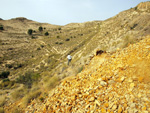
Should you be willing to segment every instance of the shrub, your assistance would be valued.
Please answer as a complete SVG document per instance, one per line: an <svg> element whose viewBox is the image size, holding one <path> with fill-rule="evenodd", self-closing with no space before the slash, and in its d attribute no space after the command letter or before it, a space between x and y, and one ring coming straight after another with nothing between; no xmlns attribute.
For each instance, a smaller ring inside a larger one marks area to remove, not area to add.
<svg viewBox="0 0 150 113"><path fill-rule="evenodd" d="M41 50L40 46L38 49L37 47L37 50Z"/></svg>
<svg viewBox="0 0 150 113"><path fill-rule="evenodd" d="M38 38L33 36L30 38L34 39Z"/></svg>
<svg viewBox="0 0 150 113"><path fill-rule="evenodd" d="M45 36L48 36L50 34L47 32L46 31Z"/></svg>
<svg viewBox="0 0 150 113"><path fill-rule="evenodd" d="M40 32L43 31L43 27L40 26L39 29Z"/></svg>
<svg viewBox="0 0 150 113"><path fill-rule="evenodd" d="M24 65L22 64L18 64L13 68L16 69L20 68Z"/></svg>
<svg viewBox="0 0 150 113"><path fill-rule="evenodd" d="M64 41L70 41L70 39L68 38Z"/></svg>
<svg viewBox="0 0 150 113"><path fill-rule="evenodd" d="M131 30L135 28L138 24L135 24L131 27L130 28Z"/></svg>
<svg viewBox="0 0 150 113"><path fill-rule="evenodd" d="M38 73L28 72L26 72L25 75L19 76L16 80L17 83L21 83L25 84L28 88L32 88L31 87L33 83L33 82L37 82L40 76Z"/></svg>
<svg viewBox="0 0 150 113"><path fill-rule="evenodd" d="M3 82L0 84L0 89L10 89L15 83L16 82L12 81L7 80Z"/></svg>
<svg viewBox="0 0 150 113"><path fill-rule="evenodd" d="M57 38L60 38L60 36L57 36Z"/></svg>
<svg viewBox="0 0 150 113"><path fill-rule="evenodd" d="M0 30L4 30L4 28L1 24L0 26Z"/></svg>
<svg viewBox="0 0 150 113"><path fill-rule="evenodd" d="M42 49L44 46L45 45L41 45Z"/></svg>
<svg viewBox="0 0 150 113"><path fill-rule="evenodd" d="M28 34L31 35L32 35L33 31L32 29L28 29Z"/></svg>
<svg viewBox="0 0 150 113"><path fill-rule="evenodd" d="M57 29L60 30L61 30L61 26L60 28Z"/></svg>
<svg viewBox="0 0 150 113"><path fill-rule="evenodd" d="M55 44L60 44L57 42L55 42Z"/></svg>
<svg viewBox="0 0 150 113"><path fill-rule="evenodd" d="M6 64L5 66L8 68L12 68L14 66L11 64Z"/></svg>
<svg viewBox="0 0 150 113"><path fill-rule="evenodd" d="M7 78L9 76L10 72L8 71L4 71L0 74L0 78Z"/></svg>
<svg viewBox="0 0 150 113"><path fill-rule="evenodd" d="M60 42L59 45L62 45L64 43Z"/></svg>

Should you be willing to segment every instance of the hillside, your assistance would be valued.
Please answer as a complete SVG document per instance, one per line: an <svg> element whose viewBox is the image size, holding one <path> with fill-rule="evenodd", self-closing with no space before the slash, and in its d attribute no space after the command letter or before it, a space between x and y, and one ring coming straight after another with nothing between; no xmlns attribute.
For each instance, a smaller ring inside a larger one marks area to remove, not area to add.
<svg viewBox="0 0 150 113"><path fill-rule="evenodd" d="M0 79L0 111L3 104L5 107L5 111L10 112L14 110L22 112L26 107L26 111L41 111L39 112L55 110L60 110L65 106L60 104L58 98L60 99L61 103L65 104L69 102L65 107L74 112L79 112L91 110L94 105L95 112L101 110L112 110L109 105L113 103L116 107L113 111L117 111L119 109L127 111L132 107L128 106L133 103L136 110L141 111L145 108L145 112L149 110L149 101L144 105L145 100L149 99L148 93L149 83L149 49L150 21L150 2L144 2L131 9L121 12L117 15L104 21L94 21L82 23L73 23L63 26L53 25L46 23L40 23L21 17L8 20L0 20L0 26L4 26L4 30L0 30L0 75L4 72L9 72L8 78L4 79ZM70 66L67 66L67 62L66 58L67 54L71 54L73 58ZM105 52L100 56L94 56L97 50L102 50ZM106 97L105 93L112 95L115 97L113 101L108 101L110 96ZM56 109L58 105L50 107L51 103L56 104L57 101L60 108ZM32 36L27 33L29 28L33 30ZM134 98L138 92L140 96L138 98ZM99 100L98 95L102 97L104 100ZM42 26L43 30L39 31L39 26ZM126 102L126 107L121 103ZM50 35L44 35L47 31ZM143 97L144 99L139 100L137 99ZM120 96L123 91L124 95ZM54 88L54 92L50 91ZM90 97L93 99L89 101ZM95 90L96 87L99 90ZM146 88L143 91L142 88ZM76 89L80 90L82 91L77 91ZM86 92L90 90L92 92ZM134 100L131 102L128 100ZM98 109L97 106L101 106ZM124 90L129 88L129 90ZM84 108L86 104L86 109ZM131 109L131 111L135 109Z"/></svg>
<svg viewBox="0 0 150 113"><path fill-rule="evenodd" d="M100 113L100 112L104 113L109 112L107 113L112 113L116 112L120 113L125 112L133 113L135 112L146 113L150 112L150 90L149 92L150 86L150 74L149 76L150 68L150 36L147 36L145 39L136 44L131 45L124 49L118 51L112 55L108 54L104 54L94 57L89 65L85 67L83 71L76 76L71 76L60 82L60 85L54 89L54 91L50 93L44 103L38 105L34 99L25 111L40 113L53 112L71 112L75 113L80 112L87 112L87 113L91 112Z"/></svg>

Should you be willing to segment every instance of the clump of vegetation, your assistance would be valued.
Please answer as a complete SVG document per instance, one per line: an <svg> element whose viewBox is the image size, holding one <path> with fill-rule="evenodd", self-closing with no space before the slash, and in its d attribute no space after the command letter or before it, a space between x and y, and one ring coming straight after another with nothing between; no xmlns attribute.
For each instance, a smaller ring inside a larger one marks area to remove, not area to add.
<svg viewBox="0 0 150 113"><path fill-rule="evenodd" d="M34 39L38 38L33 36L30 38Z"/></svg>
<svg viewBox="0 0 150 113"><path fill-rule="evenodd" d="M59 45L62 45L64 43L60 42Z"/></svg>
<svg viewBox="0 0 150 113"><path fill-rule="evenodd" d="M6 64L5 67L10 68L14 67L13 66L13 64Z"/></svg>
<svg viewBox="0 0 150 113"><path fill-rule="evenodd" d="M60 36L57 36L57 38L60 38Z"/></svg>
<svg viewBox="0 0 150 113"><path fill-rule="evenodd" d="M45 46L43 45L39 45L43 48Z"/></svg>
<svg viewBox="0 0 150 113"><path fill-rule="evenodd" d="M61 30L61 26L60 28L57 29L60 30Z"/></svg>
<svg viewBox="0 0 150 113"><path fill-rule="evenodd" d="M40 46L39 48L38 46L37 50L41 50Z"/></svg>
<svg viewBox="0 0 150 113"><path fill-rule="evenodd" d="M27 92L26 88L22 87L23 88L20 88L16 90L12 93L11 92L11 96L13 100L17 100L23 98L24 96Z"/></svg>
<svg viewBox="0 0 150 113"><path fill-rule="evenodd" d="M78 68L78 73L79 73L83 70L83 66L82 66Z"/></svg>
<svg viewBox="0 0 150 113"><path fill-rule="evenodd" d="M0 74L0 78L5 79L3 78L8 78L8 77L10 73L9 71L4 71Z"/></svg>
<svg viewBox="0 0 150 113"><path fill-rule="evenodd" d="M14 66L14 69L17 69L22 67L24 65L20 63L21 64L16 64L16 66Z"/></svg>
<svg viewBox="0 0 150 113"><path fill-rule="evenodd" d="M5 103L5 96L0 96L0 107L2 107ZM1 113L1 112L0 111L0 113Z"/></svg>
<svg viewBox="0 0 150 113"><path fill-rule="evenodd" d="M0 25L0 30L4 30L4 29L3 25Z"/></svg>
<svg viewBox="0 0 150 113"><path fill-rule="evenodd" d="M28 34L31 35L32 35L33 31L32 29L28 29Z"/></svg>
<svg viewBox="0 0 150 113"><path fill-rule="evenodd" d="M0 113L4 113L4 108L2 107L0 107Z"/></svg>
<svg viewBox="0 0 150 113"><path fill-rule="evenodd" d="M59 78L55 76L54 76L49 79L46 78L44 81L45 82L44 87L49 90L50 90L56 86L59 82Z"/></svg>
<svg viewBox="0 0 150 113"><path fill-rule="evenodd" d="M135 24L131 27L130 28L131 30L135 28L138 24Z"/></svg>
<svg viewBox="0 0 150 113"><path fill-rule="evenodd" d="M30 100L32 100L40 96L41 95L41 91L40 90L36 90L38 91L31 92L28 94L23 98L23 102L22 102L25 107L32 101Z"/></svg>
<svg viewBox="0 0 150 113"><path fill-rule="evenodd" d="M55 42L55 44L59 44L59 42Z"/></svg>
<svg viewBox="0 0 150 113"><path fill-rule="evenodd" d="M64 41L70 41L70 39L68 38Z"/></svg>
<svg viewBox="0 0 150 113"><path fill-rule="evenodd" d="M39 28L40 33L41 32L43 31L43 27L41 25Z"/></svg>
<svg viewBox="0 0 150 113"><path fill-rule="evenodd" d="M46 31L45 36L48 36L50 34L47 32Z"/></svg>
<svg viewBox="0 0 150 113"><path fill-rule="evenodd" d="M32 72L26 72L25 75L23 75L19 76L16 80L17 83L21 83L28 87L29 88L31 88L33 83L38 81L40 77L40 74Z"/></svg>
<svg viewBox="0 0 150 113"><path fill-rule="evenodd" d="M12 88L13 85L14 87L15 82L13 81L11 81L7 78L8 79L4 79L0 85L0 89L8 89Z"/></svg>

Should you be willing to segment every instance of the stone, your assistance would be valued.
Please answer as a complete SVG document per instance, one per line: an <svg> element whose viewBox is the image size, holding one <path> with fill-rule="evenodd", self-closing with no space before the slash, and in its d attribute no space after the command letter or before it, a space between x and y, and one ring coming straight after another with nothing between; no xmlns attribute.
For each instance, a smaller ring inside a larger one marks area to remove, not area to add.
<svg viewBox="0 0 150 113"><path fill-rule="evenodd" d="M117 104L113 105L112 109L114 112L117 108L117 105L115 105Z"/></svg>
<svg viewBox="0 0 150 113"><path fill-rule="evenodd" d="M102 113L106 113L106 111L103 107L101 110Z"/></svg>
<svg viewBox="0 0 150 113"><path fill-rule="evenodd" d="M92 96L89 100L89 102L91 102L95 100L94 96L93 98Z"/></svg>
<svg viewBox="0 0 150 113"><path fill-rule="evenodd" d="M130 88L134 88L135 84L133 83L131 83L130 86Z"/></svg>
<svg viewBox="0 0 150 113"><path fill-rule="evenodd" d="M106 103L103 105L107 108L110 106L108 105L110 104Z"/></svg>
<svg viewBox="0 0 150 113"><path fill-rule="evenodd" d="M104 81L102 81L100 82L101 86L106 86L108 84Z"/></svg>

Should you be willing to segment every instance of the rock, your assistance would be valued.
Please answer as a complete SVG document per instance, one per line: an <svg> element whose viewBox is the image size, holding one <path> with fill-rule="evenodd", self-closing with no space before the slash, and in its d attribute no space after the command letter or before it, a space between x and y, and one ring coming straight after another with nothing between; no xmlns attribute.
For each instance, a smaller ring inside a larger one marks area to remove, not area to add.
<svg viewBox="0 0 150 113"><path fill-rule="evenodd" d="M94 96L93 98L92 96L89 100L89 102L91 102L95 100Z"/></svg>
<svg viewBox="0 0 150 113"><path fill-rule="evenodd" d="M108 84L104 81L102 81L100 82L101 86L106 86Z"/></svg>
<svg viewBox="0 0 150 113"><path fill-rule="evenodd" d="M110 106L108 105L110 104L106 103L103 105L107 108Z"/></svg>
<svg viewBox="0 0 150 113"><path fill-rule="evenodd" d="M135 108L136 106L136 104L135 103L131 103L130 106L131 108Z"/></svg>
<svg viewBox="0 0 150 113"><path fill-rule="evenodd" d="M133 83L131 83L130 86L130 88L134 88L135 84Z"/></svg>
<svg viewBox="0 0 150 113"><path fill-rule="evenodd" d="M116 110L118 106L115 104L114 106L113 104L112 110L115 111Z"/></svg>

